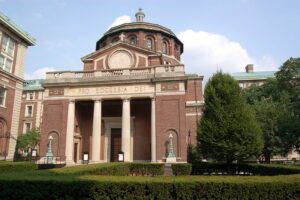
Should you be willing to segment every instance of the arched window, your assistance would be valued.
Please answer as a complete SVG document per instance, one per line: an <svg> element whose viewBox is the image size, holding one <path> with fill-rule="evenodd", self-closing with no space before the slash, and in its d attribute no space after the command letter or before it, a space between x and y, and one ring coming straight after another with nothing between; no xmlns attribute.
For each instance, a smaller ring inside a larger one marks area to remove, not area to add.
<svg viewBox="0 0 300 200"><path fill-rule="evenodd" d="M162 51L164 54L168 54L169 53L168 50L168 45L166 41L163 41L162 46Z"/></svg>
<svg viewBox="0 0 300 200"><path fill-rule="evenodd" d="M146 47L150 49L153 49L153 39L151 38L147 38L146 41Z"/></svg>
<svg viewBox="0 0 300 200"><path fill-rule="evenodd" d="M137 40L135 36L131 36L129 39L129 43L133 45L136 45L137 44Z"/></svg>

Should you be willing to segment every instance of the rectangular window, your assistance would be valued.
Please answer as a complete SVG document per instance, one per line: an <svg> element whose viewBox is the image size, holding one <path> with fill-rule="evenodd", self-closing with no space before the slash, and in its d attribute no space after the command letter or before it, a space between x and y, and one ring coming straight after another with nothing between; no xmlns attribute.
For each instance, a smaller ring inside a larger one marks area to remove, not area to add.
<svg viewBox="0 0 300 200"><path fill-rule="evenodd" d="M32 117L33 111L33 106L32 105L28 105L26 108L26 117Z"/></svg>
<svg viewBox="0 0 300 200"><path fill-rule="evenodd" d="M9 38L5 35L3 36L2 45L2 50L6 52L8 42Z"/></svg>
<svg viewBox="0 0 300 200"><path fill-rule="evenodd" d="M12 56L14 52L15 44L15 42L11 39L10 38L8 49L8 54Z"/></svg>
<svg viewBox="0 0 300 200"><path fill-rule="evenodd" d="M0 106L5 106L6 91L6 89L4 88L0 88Z"/></svg>
<svg viewBox="0 0 300 200"><path fill-rule="evenodd" d="M25 133L26 133L31 130L31 123L29 122L25 122L24 126L25 130L24 134Z"/></svg>
<svg viewBox="0 0 300 200"><path fill-rule="evenodd" d="M27 100L33 100L34 98L34 93L32 92L28 92L27 94L27 98L26 96Z"/></svg>
<svg viewBox="0 0 300 200"><path fill-rule="evenodd" d="M15 45L15 41L9 37L5 35L3 36L2 45L2 51L7 53L11 56L13 56L14 52Z"/></svg>
<svg viewBox="0 0 300 200"><path fill-rule="evenodd" d="M12 61L8 59L6 59L5 69L7 72L11 72L12 65Z"/></svg>
<svg viewBox="0 0 300 200"><path fill-rule="evenodd" d="M0 55L0 68L3 69L4 69L4 57Z"/></svg>
<svg viewBox="0 0 300 200"><path fill-rule="evenodd" d="M29 99L32 100L33 100L33 92L30 92L29 95Z"/></svg>

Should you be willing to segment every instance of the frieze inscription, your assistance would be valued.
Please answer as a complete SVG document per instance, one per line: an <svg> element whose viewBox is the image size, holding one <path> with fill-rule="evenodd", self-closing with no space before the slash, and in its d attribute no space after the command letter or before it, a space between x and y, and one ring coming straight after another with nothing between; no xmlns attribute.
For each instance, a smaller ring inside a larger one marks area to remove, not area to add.
<svg viewBox="0 0 300 200"><path fill-rule="evenodd" d="M63 96L64 94L64 89L62 88L52 88L54 89L50 89L49 92L49 96Z"/></svg>
<svg viewBox="0 0 300 200"><path fill-rule="evenodd" d="M70 89L69 94L72 95L99 95L104 94L102 95L109 94L123 94L142 93L154 92L154 87L147 85L138 85L136 86L113 86L101 87L97 87Z"/></svg>
<svg viewBox="0 0 300 200"><path fill-rule="evenodd" d="M177 83L162 83L161 86L161 90L164 91L178 91L179 89L179 84Z"/></svg>

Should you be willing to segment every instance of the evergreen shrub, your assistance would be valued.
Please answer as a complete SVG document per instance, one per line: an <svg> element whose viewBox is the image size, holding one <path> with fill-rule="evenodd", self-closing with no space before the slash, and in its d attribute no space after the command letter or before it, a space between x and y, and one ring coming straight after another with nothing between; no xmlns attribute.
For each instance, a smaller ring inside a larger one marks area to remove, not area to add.
<svg viewBox="0 0 300 200"><path fill-rule="evenodd" d="M4 162L0 162L0 174L5 173L15 172L19 172L32 171L37 169L37 165L33 162L14 162L6 161Z"/></svg>
<svg viewBox="0 0 300 200"><path fill-rule="evenodd" d="M188 163L182 163L178 164L172 164L172 168L173 174L177 176L180 175L190 175L192 170L192 165Z"/></svg>
<svg viewBox="0 0 300 200"><path fill-rule="evenodd" d="M238 199L250 200L263 199L265 200L300 199L300 183L272 182L257 182L259 183L247 182L238 183L232 182L223 182L217 181L213 182L197 181L176 181L172 180L164 181L147 181L143 182L125 181L115 182L117 181L99 181L83 180L71 181L61 180L57 181L51 180L25 180L21 181L11 180L0 180L0 200L13 199L99 199L126 199L130 200L141 199L155 199L159 200L178 199L186 200L191 199L209 199L213 200Z"/></svg>
<svg viewBox="0 0 300 200"><path fill-rule="evenodd" d="M269 176L278 175L299 174L300 172L300 167L298 167L294 165L281 165L259 164L235 164L233 163L228 165L225 163L215 163L199 162L197 163L193 163L192 166L192 174L194 175L207 174L222 174L226 173L233 174L242 174L240 173L247 174L256 175Z"/></svg>

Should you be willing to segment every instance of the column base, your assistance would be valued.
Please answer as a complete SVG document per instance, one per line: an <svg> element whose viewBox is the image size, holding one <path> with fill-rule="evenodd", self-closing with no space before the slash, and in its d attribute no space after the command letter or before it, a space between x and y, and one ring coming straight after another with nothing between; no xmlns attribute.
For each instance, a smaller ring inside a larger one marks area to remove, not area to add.
<svg viewBox="0 0 300 200"><path fill-rule="evenodd" d="M77 164L72 160L66 160L66 166L70 166L75 165Z"/></svg>
<svg viewBox="0 0 300 200"><path fill-rule="evenodd" d="M176 163L177 161L175 156L174 158L172 157L170 158L166 158L166 163Z"/></svg>

